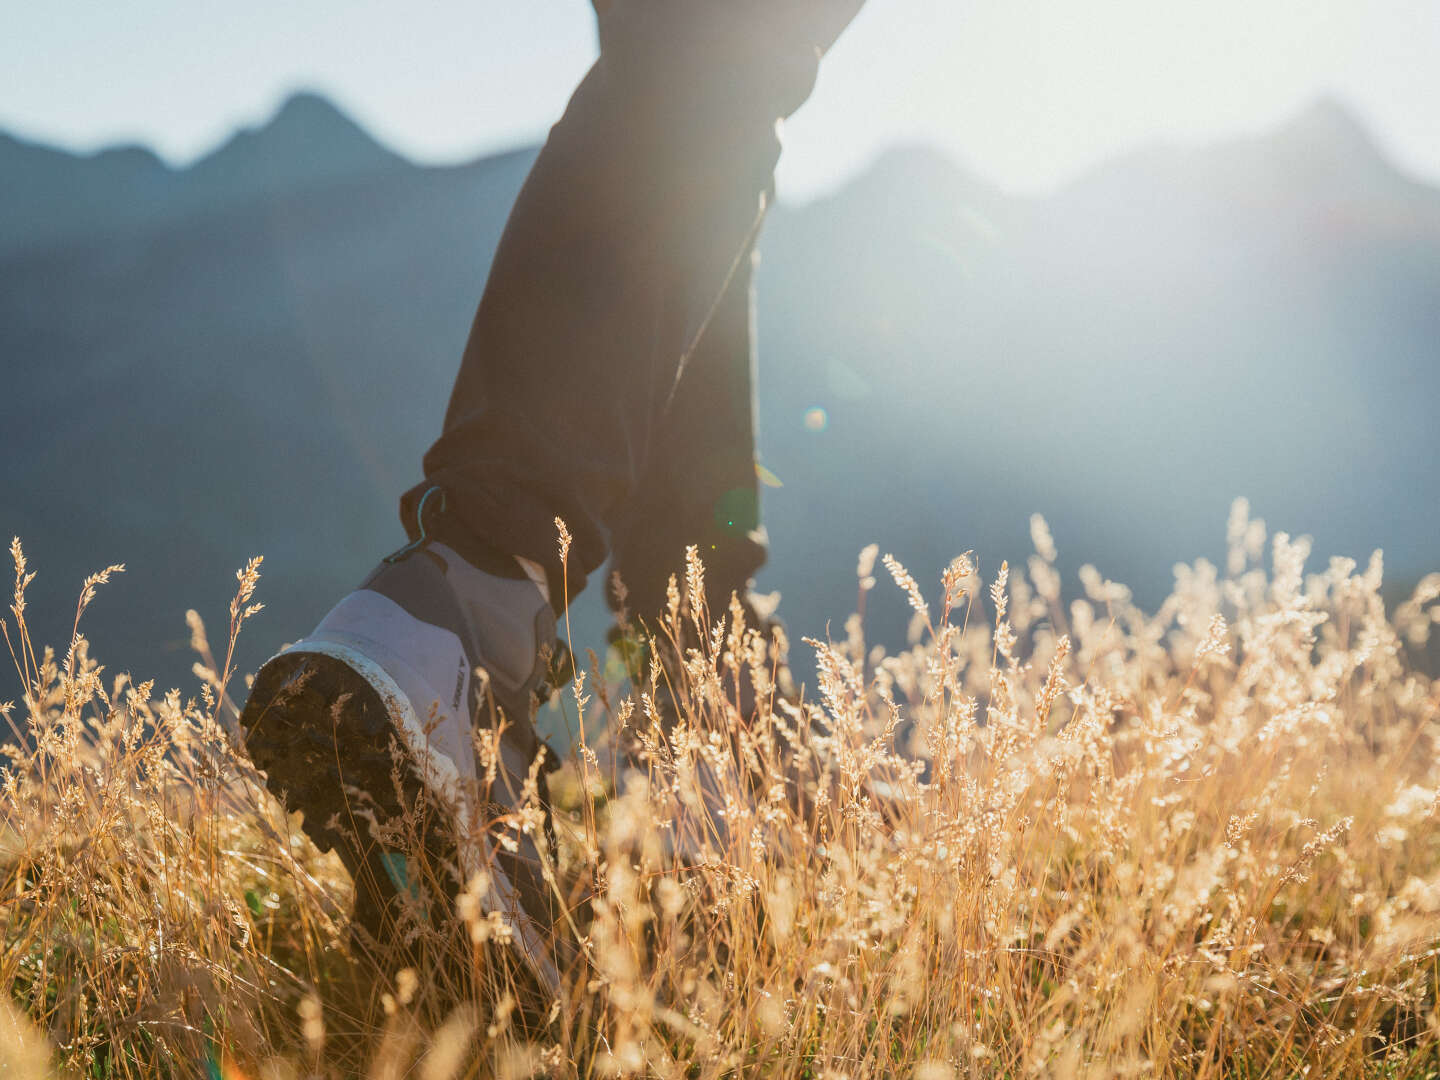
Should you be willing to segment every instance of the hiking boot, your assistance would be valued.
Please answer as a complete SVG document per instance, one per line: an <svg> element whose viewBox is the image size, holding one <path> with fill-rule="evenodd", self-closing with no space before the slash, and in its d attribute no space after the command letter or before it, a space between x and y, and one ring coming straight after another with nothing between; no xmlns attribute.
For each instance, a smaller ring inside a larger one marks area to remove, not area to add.
<svg viewBox="0 0 1440 1080"><path fill-rule="evenodd" d="M304 830L322 851L337 850L356 884L356 922L382 942L396 935L404 908L420 900L421 922L451 919L458 889L479 877L481 909L501 916L526 966L544 992L559 990L554 947L559 906L553 885L555 846L545 774L557 763L531 724L536 698L546 692L547 665L556 648L555 616L545 594L514 558L483 548L443 517L443 492L434 487L424 501L441 503L440 514L421 538L383 561L358 589L342 599L311 634L262 666L240 720L250 753L271 791L304 815Z"/></svg>

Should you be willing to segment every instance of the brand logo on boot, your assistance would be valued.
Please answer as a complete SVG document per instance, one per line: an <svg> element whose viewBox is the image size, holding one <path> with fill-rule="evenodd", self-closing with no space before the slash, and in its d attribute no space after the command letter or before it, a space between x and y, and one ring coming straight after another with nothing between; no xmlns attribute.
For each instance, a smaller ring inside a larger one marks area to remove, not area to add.
<svg viewBox="0 0 1440 1080"><path fill-rule="evenodd" d="M466 660L462 657L459 663L456 682L453 695L452 710L459 710L463 697L463 689L467 666Z"/></svg>

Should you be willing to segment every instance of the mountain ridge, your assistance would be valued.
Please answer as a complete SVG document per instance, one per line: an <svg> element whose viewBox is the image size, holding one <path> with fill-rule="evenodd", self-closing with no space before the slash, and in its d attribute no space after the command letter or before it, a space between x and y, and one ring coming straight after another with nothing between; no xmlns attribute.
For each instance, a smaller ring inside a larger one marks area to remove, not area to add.
<svg viewBox="0 0 1440 1080"><path fill-rule="evenodd" d="M264 122L240 127L218 145L184 166L169 166L149 147L129 142L82 153L0 131L0 174L12 177L11 211L0 208L0 255L113 225L144 225L168 215L157 204L148 212L112 222L82 213L74 228L61 235L41 229L29 236L15 219L55 213L66 198L103 208L107 191L148 185L171 202L170 216L224 209L248 198L257 199L389 171L455 169L509 153L532 153L533 147L482 154L459 165L421 166L386 147L335 102L320 92L303 88L288 94ZM1194 147L1160 141L1143 143L1096 165L1045 194L1013 195L933 145L906 141L887 148L837 190L800 206L822 205L887 182L887 174L899 173L912 185L920 178L928 194L951 189L972 204L1008 206L1070 200L1114 183L1117 174L1186 171L1209 161L1246 174L1254 156L1287 162L1313 179L1333 183L1344 167L1362 183L1379 178L1411 194L1440 199L1440 185L1405 173L1386 153L1357 113L1335 96L1321 96L1268 132L1224 138ZM25 173L48 167L50 206L35 205L35 193L24 191ZM15 170L21 170L19 198L14 190ZM56 180L54 169L70 174ZM1349 180L1340 189L1357 186Z"/></svg>
<svg viewBox="0 0 1440 1080"><path fill-rule="evenodd" d="M170 166L149 148L127 143L82 154L0 132L0 175L7 178L8 197L0 206L0 256L125 228L143 228L332 183L348 182L386 172L420 168L383 146L331 100L312 91L298 91L288 96L264 123L238 129L220 145L185 166Z"/></svg>
<svg viewBox="0 0 1440 1080"><path fill-rule="evenodd" d="M1440 454L1429 403L1440 397L1440 232L1431 229L1435 190L1381 182L1299 182L1274 132L1207 172L1193 166L1102 171L1049 197L1011 197L931 148L895 150L835 194L797 208L781 203L765 229L759 278L761 455L785 486L764 493L774 554L761 585L785 593L783 612L803 633L841 624L856 551L875 540L926 581L958 551L974 547L989 568L1026 551L1029 514L1050 515L1067 573L1091 561L1150 601L1164 591L1175 556L1218 555L1228 501L1238 494L1290 530L1315 532L1319 549L1363 559L1382 545L1401 576L1440 566L1440 491L1429 466ZM233 569L256 552L267 555L266 615L242 645L242 669L303 631L399 537L394 504L436 431L490 258L535 150L517 150L460 166L420 167L369 149L318 101L300 100L265 149L261 128L214 151L242 156L259 193L155 210L154 155L121 152L100 164L134 170L131 186L52 182L50 208L71 231L0 257L0 345L11 393L9 433L24 452L0 459L0 527L23 538L41 574L31 611L74 609L69 585L114 560L131 566L86 616L99 654L118 666L186 681L184 607L223 613ZM904 640L904 600L876 595L868 617L878 638ZM1234 193L1257 160L1275 207ZM345 168L316 169L305 154L329 147ZM1342 123L1328 161L1354 165ZM600 640L594 609L579 639ZM88 228L96 217L128 224Z"/></svg>

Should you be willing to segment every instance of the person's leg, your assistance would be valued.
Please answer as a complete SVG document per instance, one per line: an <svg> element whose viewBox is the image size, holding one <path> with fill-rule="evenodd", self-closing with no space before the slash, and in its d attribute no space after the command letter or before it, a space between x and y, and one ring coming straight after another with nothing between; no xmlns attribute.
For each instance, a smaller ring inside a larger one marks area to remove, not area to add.
<svg viewBox="0 0 1440 1080"><path fill-rule="evenodd" d="M441 439L425 458L426 481L401 501L411 543L387 558L305 638L261 667L240 721L254 760L322 848L338 847L380 935L392 933L414 883L397 834L423 804L440 812L424 830L425 866L459 866L463 873L435 883L443 896L474 876L489 882L484 908L506 915L537 985L557 989L548 832L517 834L518 810L536 800L549 820L543 773L549 761L530 724L562 596L554 518L564 518L575 537L570 573L572 595L604 559L611 529L644 481L670 406L687 383L728 378L720 328L745 307L736 283L764 211L778 150L773 120L797 108L810 90L821 50L859 5L856 0L616 0L601 23L602 55L546 145L513 211L473 327ZM751 451L749 441L722 425L712 436L738 459ZM548 602L515 559L544 564L551 583ZM474 750L478 727L496 744L495 769L482 768ZM392 745L409 760L396 770Z"/></svg>
<svg viewBox="0 0 1440 1080"><path fill-rule="evenodd" d="M705 564L707 600L713 614L723 613L732 592L745 596L750 580L766 559L766 544L760 521L755 436L752 258L746 256L692 357L669 409L658 424L650 464L615 533L612 569L625 587L624 609L649 624L664 609L668 576L683 569L686 547L696 545ZM616 595L607 597L617 607Z"/></svg>
<svg viewBox="0 0 1440 1080"><path fill-rule="evenodd" d="M546 566L557 605L560 595L555 517L563 518L574 536L568 575L572 598L604 559L628 508L651 499L656 456L680 450L688 463L700 460L672 420L703 415L709 392L738 399L723 405L748 421L698 433L726 486L708 500L734 489L741 521L753 516L753 460L742 478L735 462L752 454L748 379L735 379L735 357L748 366L748 314L749 252L771 193L779 146L774 123L802 103L812 87L821 50L851 0L780 4L755 0L617 0L601 21L602 54L551 134L512 212L472 328L441 438L425 457L426 483L407 493L401 512L414 536L417 500L434 485L444 489L450 510L469 531L494 547ZM758 565L760 548L741 543L736 557ZM668 545L644 548L668 560ZM692 532L688 510L679 533Z"/></svg>

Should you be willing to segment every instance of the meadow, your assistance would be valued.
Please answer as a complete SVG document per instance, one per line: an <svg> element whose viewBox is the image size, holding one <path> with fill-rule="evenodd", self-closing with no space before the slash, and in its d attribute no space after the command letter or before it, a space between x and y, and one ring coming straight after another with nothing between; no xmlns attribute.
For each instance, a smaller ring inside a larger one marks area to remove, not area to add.
<svg viewBox="0 0 1440 1080"><path fill-rule="evenodd" d="M449 918L415 917L397 953L351 935L348 883L336 856L318 853L261 784L232 727L245 676L232 670L234 642L263 599L258 560L243 569L219 649L192 614L197 684L184 692L105 670L83 637L83 613L117 567L84 582L72 639L52 651L30 641L24 599L32 571L16 541L14 596L4 635L26 691L4 710L14 732L0 794L0 1075L11 1076L282 1078L769 1077L1422 1077L1440 1069L1440 686L1409 660L1440 624L1440 573L1387 612L1381 558L1313 564L1307 541L1267 530L1240 502L1229 519L1227 562L1177 565L1173 593L1152 613L1093 568L1062 584L1048 527L1036 517L1026 563L984 568L962 555L932 584L870 547L858 559L854 616L828 640L746 626L743 610L705 611L701 561L679 568L668 610L635 622L686 648L683 665L649 664L633 686L594 652L562 696L578 745L554 783L559 867L553 883L567 909L562 998L537 1005L514 974L504 922L481 911L482 881L463 882ZM875 588L901 588L914 610L908 647L888 652L866 640L864 610ZM773 692L786 650L810 650L820 676L800 701ZM643 748L648 767L625 778L613 751L618 732ZM756 691L753 717L736 708L740 683ZM444 866L420 887L444 894ZM512 827L538 830L533 806ZM681 722L658 722L667 701Z"/></svg>

